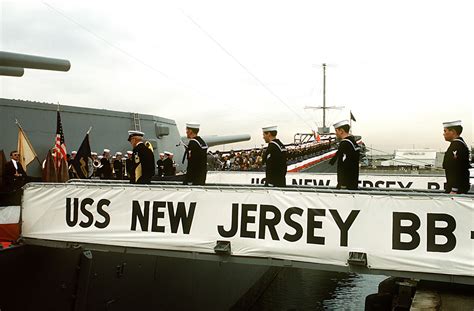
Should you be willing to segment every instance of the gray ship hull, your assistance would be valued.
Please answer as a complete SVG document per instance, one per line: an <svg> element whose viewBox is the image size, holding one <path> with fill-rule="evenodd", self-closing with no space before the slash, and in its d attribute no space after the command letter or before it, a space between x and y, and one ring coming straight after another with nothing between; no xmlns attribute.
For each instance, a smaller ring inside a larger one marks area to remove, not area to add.
<svg viewBox="0 0 474 311"><path fill-rule="evenodd" d="M281 268L270 268L265 266L236 264L141 254L133 254L108 251L99 251L69 248L59 248L31 245L26 245L0 251L0 267L2 267L2 278L0 294L0 310L192 310L235 310L248 309L262 293Z"/></svg>

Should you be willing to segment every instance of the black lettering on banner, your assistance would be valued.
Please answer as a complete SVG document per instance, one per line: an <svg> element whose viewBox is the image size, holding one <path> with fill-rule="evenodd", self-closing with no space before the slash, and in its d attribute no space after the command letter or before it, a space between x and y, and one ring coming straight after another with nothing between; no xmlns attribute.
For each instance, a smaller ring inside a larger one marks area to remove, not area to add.
<svg viewBox="0 0 474 311"><path fill-rule="evenodd" d="M104 222L101 222L103 223L97 221L95 222L95 226L100 229L106 228L109 225L110 221L110 216L103 208L104 205L108 207L111 202L109 200L105 199L101 199L97 204L97 211L99 215L100 215L104 218Z"/></svg>
<svg viewBox="0 0 474 311"><path fill-rule="evenodd" d="M305 186L310 184L312 181L311 179L304 179L304 184Z"/></svg>
<svg viewBox="0 0 474 311"><path fill-rule="evenodd" d="M419 246L420 242L420 236L417 231L420 227L420 220L416 214L405 212L394 212L393 215L392 241L392 249L397 250L411 250L415 249ZM401 242L401 234L407 234L411 236L411 242ZM411 225L407 226L402 226L401 223L402 220L407 220L411 221Z"/></svg>
<svg viewBox="0 0 474 311"><path fill-rule="evenodd" d="M314 236L314 229L321 229L322 227L322 222L320 221L315 221L314 217L317 216L325 216L325 209L308 209L307 226L307 243L312 244L317 244L324 245L325 241L325 238L320 236Z"/></svg>
<svg viewBox="0 0 474 311"><path fill-rule="evenodd" d="M386 182L382 181L376 181L375 183L375 187L379 188Z"/></svg>
<svg viewBox="0 0 474 311"><path fill-rule="evenodd" d="M293 178L292 181L292 185L298 185L298 183L297 179Z"/></svg>
<svg viewBox="0 0 474 311"><path fill-rule="evenodd" d="M252 216L248 215L249 211L256 211L257 209L257 204L242 204L242 208L241 227L241 232L240 236L243 237L249 238L253 238L257 237L255 231L248 231L246 226L250 223L255 223L255 216Z"/></svg>
<svg viewBox="0 0 474 311"><path fill-rule="evenodd" d="M367 180L363 181L363 187L367 187L372 188L374 186L372 182Z"/></svg>
<svg viewBox="0 0 474 311"><path fill-rule="evenodd" d="M86 222L81 221L78 225L84 228L87 228L91 226L93 222L93 214L89 211L86 208L87 205L91 205L94 203L93 199L89 198L86 198L82 200L80 206L81 213L88 218L88 221Z"/></svg>
<svg viewBox="0 0 474 311"><path fill-rule="evenodd" d="M259 233L259 239L265 239L265 227L268 227L272 238L272 240L279 240L279 238L275 226L280 222L281 218L281 213L278 208L272 205L261 204L260 207ZM267 212L273 213L273 217L269 220L266 216Z"/></svg>
<svg viewBox="0 0 474 311"><path fill-rule="evenodd" d="M303 233L303 229L301 225L297 222L290 218L294 214L301 216L302 216L303 212L303 209L296 207L292 207L288 209L285 212L284 218L286 223L287 224L294 229L295 229L295 234L291 235L292 234L285 233L283 239L290 242L294 242L299 240L302 237Z"/></svg>
<svg viewBox="0 0 474 311"><path fill-rule="evenodd" d="M396 182L394 181L387 181L386 183L386 187L389 188L390 188L391 185L396 185Z"/></svg>
<svg viewBox="0 0 474 311"><path fill-rule="evenodd" d="M440 184L436 182L428 182L427 187L428 190L439 190L440 188Z"/></svg>
<svg viewBox="0 0 474 311"><path fill-rule="evenodd" d="M239 205L238 203L234 203L233 202L232 207L231 228L227 231L225 230L223 225L219 225L217 229L220 236L227 238L233 237L237 233L238 225L238 219Z"/></svg>
<svg viewBox="0 0 474 311"><path fill-rule="evenodd" d="M180 222L182 223L183 231L184 234L189 234L191 227L193 219L195 209L196 205L196 202L191 202L189 209L189 214L186 214L186 208L184 202L178 202L176 213L174 213L173 202L168 202L168 209L170 221L171 231L173 233L177 233Z"/></svg>
<svg viewBox="0 0 474 311"><path fill-rule="evenodd" d="M360 211L361 210L352 210L347 218L345 222L343 222L341 217L336 209L330 209L329 211L334 219L339 228L341 233L340 238L340 246L348 246L348 232L353 223L358 215Z"/></svg>
<svg viewBox="0 0 474 311"><path fill-rule="evenodd" d="M73 227L77 224L78 218L78 212L79 200L78 198L74 198L74 203L72 207L71 204L71 198L66 198L66 222L69 227ZM72 217L71 219L71 215L72 213Z"/></svg>
<svg viewBox="0 0 474 311"><path fill-rule="evenodd" d="M153 201L153 211L151 227L151 231L154 232L165 232L165 227L163 226L158 226L158 219L163 218L164 218L164 213L163 211L159 211L160 208L166 208L166 202L164 201Z"/></svg>
<svg viewBox="0 0 474 311"><path fill-rule="evenodd" d="M149 208L150 202L148 201L144 201L144 210L142 211L141 207L138 201L134 200L132 203L132 218L131 229L132 231L136 231L137 221L137 219L139 223L141 228L141 231L148 231L149 213Z"/></svg>
<svg viewBox="0 0 474 311"><path fill-rule="evenodd" d="M396 182L399 184L400 188L405 189L410 188L412 186L413 182L408 182L406 186L404 186L404 184L400 181Z"/></svg>
<svg viewBox="0 0 474 311"><path fill-rule="evenodd" d="M329 186L330 184L330 180L326 180L326 182L325 184L323 180L319 180L319 181L318 185L321 186Z"/></svg>
<svg viewBox="0 0 474 311"><path fill-rule="evenodd" d="M427 252L450 252L455 248L456 244L456 238L453 233L456 228L456 222L454 218L450 215L446 214L428 213L427 218ZM446 237L447 241L443 244L436 244L436 236L440 235ZM446 222L446 227L436 227L436 222Z"/></svg>

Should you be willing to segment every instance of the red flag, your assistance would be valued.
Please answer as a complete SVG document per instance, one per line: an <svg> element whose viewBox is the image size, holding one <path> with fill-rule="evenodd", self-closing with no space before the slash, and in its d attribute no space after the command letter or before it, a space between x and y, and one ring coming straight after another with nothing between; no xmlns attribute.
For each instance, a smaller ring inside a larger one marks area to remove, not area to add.
<svg viewBox="0 0 474 311"><path fill-rule="evenodd" d="M43 163L42 181L45 182L57 182L57 176L56 172L54 159L52 154L48 149L48 152L45 160Z"/></svg>
<svg viewBox="0 0 474 311"><path fill-rule="evenodd" d="M60 164L60 166L56 173L57 173L57 181L60 182L67 182L69 179L68 162L67 164L66 158L62 158Z"/></svg>
<svg viewBox="0 0 474 311"><path fill-rule="evenodd" d="M60 113L58 109L57 114L57 123L56 138L54 151L54 155L55 165L57 169L59 169L61 162L62 158L63 159L67 161L67 154L64 136L61 120Z"/></svg>
<svg viewBox="0 0 474 311"><path fill-rule="evenodd" d="M314 135L316 141L318 142L322 141L321 140L319 133L320 132L315 132L315 130L312 130L313 134L313 137Z"/></svg>

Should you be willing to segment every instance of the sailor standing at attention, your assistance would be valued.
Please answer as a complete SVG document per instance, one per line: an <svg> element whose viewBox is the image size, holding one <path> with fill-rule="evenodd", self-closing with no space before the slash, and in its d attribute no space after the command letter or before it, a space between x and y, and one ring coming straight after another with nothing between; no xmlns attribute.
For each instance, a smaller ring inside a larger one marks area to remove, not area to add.
<svg viewBox="0 0 474 311"><path fill-rule="evenodd" d="M206 180L207 170L207 151L208 147L204 140L198 135L200 127L200 124L194 122L192 123L186 123L186 134L189 141L183 160L187 158L188 161L187 170L184 181L184 185L204 185Z"/></svg>
<svg viewBox="0 0 474 311"><path fill-rule="evenodd" d="M130 180L131 172L132 172L133 164L132 158L133 152L129 150L127 153L125 163L125 167L124 180Z"/></svg>
<svg viewBox="0 0 474 311"><path fill-rule="evenodd" d="M445 193L460 194L467 193L470 189L470 184L469 180L470 176L469 171L470 166L469 159L469 149L462 137L460 137L463 130L462 123L459 119L458 121L447 122L443 123L444 131L443 135L445 140L451 143L444 156L443 163L443 167L445 171L447 181L445 187Z"/></svg>
<svg viewBox="0 0 474 311"><path fill-rule="evenodd" d="M135 184L150 184L153 176L155 172L155 164L154 155L152 151L143 143L143 139L144 133L139 131L128 131L128 140L133 147L132 162L132 167L130 177L130 183Z"/></svg>
<svg viewBox="0 0 474 311"><path fill-rule="evenodd" d="M101 179L112 179L112 167L110 161L110 150L108 149L104 149L102 159L100 159L99 175Z"/></svg>
<svg viewBox="0 0 474 311"><path fill-rule="evenodd" d="M359 169L360 148L353 136L349 134L350 127L350 123L347 119L342 121L338 122L333 125L335 129L336 137L340 142L336 155L329 161L332 166L337 160L337 189L343 189L356 190L358 189Z"/></svg>
<svg viewBox="0 0 474 311"><path fill-rule="evenodd" d="M280 140L276 138L277 134L277 126L270 126L262 128L264 141L268 143L268 147L267 147L263 157L263 163L266 163L266 173L265 186L276 187L286 187L287 157L287 151L284 144Z"/></svg>
<svg viewBox="0 0 474 311"><path fill-rule="evenodd" d="M163 177L164 163L163 165L164 157L164 153L159 153L159 158L156 163L156 165L158 169L158 175L159 177Z"/></svg>

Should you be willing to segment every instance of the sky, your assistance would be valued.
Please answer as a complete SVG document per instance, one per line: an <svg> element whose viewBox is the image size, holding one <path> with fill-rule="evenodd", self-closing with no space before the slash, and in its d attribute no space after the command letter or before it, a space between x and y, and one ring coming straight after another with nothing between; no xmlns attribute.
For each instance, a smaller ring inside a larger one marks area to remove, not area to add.
<svg viewBox="0 0 474 311"><path fill-rule="evenodd" d="M259 147L263 142L260 128L277 124L280 138L284 143L291 143L295 133L308 133L322 124L322 112L304 108L323 105L322 63L326 63L326 105L344 107L327 113L327 126L348 117L351 110L357 121L353 125L353 133L362 136L365 143L375 151L389 152L402 148L430 148L441 151L448 147L442 136L442 122L462 119L464 127L463 137L469 145L473 145L474 95L474 41L471 36L474 23L470 1L315 1L199 1L1 1L0 50L66 59L72 63L69 73L26 69L23 78L0 77L0 97L157 115L175 120L182 135L187 121L201 122L201 135L251 134L251 141L232 145L226 148Z"/></svg>

